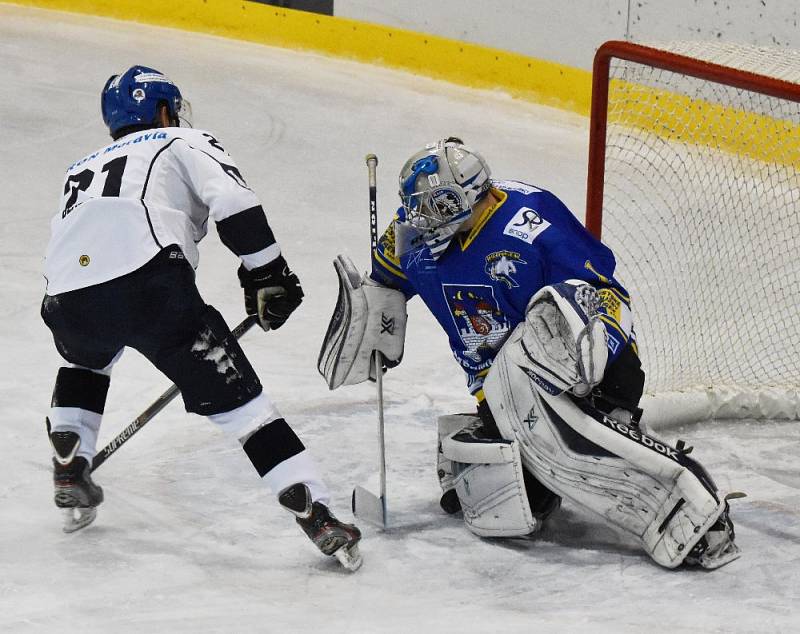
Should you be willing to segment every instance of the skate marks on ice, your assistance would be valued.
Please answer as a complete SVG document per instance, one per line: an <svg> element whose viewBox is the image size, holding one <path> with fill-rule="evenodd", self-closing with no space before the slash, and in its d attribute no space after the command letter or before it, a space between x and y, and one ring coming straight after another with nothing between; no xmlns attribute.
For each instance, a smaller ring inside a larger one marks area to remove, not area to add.
<svg viewBox="0 0 800 634"><path fill-rule="evenodd" d="M329 235L359 236L346 246L365 259L366 232L361 214L332 214L308 186L308 174L331 174L325 194L346 209L363 208L363 154L385 146L386 164L400 165L417 143L459 130L498 158L497 172L523 169L580 208L585 177L585 127L553 111L413 77L314 56L142 26L5 6L0 11L3 34L13 27L21 32L15 63L0 65L0 75L39 96L68 78L86 88L83 99L31 100L24 108L12 99L3 109L4 119L20 123L6 128L19 168L6 175L9 192L21 180L28 195L8 198L4 252L15 254L8 278L4 347L22 370L5 410L13 452L9 481L0 487L9 519L1 528L4 575L0 585L0 630L48 632L63 629L65 613L86 633L106 631L466 632L483 631L699 632L798 631L797 580L800 576L800 540L794 519L797 507L797 423L762 426L701 424L678 435L692 444L721 487L746 491L750 497L735 501L732 512L743 557L711 573L669 572L567 505L556 518L564 521L531 540L482 541L438 508L439 488L435 473L436 415L465 411L471 404L458 371L437 328L422 319L411 319L406 361L386 376L389 533L364 527L364 566L354 576L320 554L260 484L242 452L205 421L187 417L177 403L97 475L107 495L92 526L65 536L54 505L41 414L51 384L38 378L58 363L36 314L41 285L39 251L17 246L44 244L53 191L40 182L60 180L66 158L103 135L96 113L96 85L146 51L184 75L201 125L212 127L249 167L248 182L265 197L279 234L305 266L309 305L282 332L297 333L287 354L279 353L282 338L246 344L263 366L267 388L318 461L334 495L332 509L347 521L351 487L377 470L374 385L327 393L312 366L335 295L329 261L337 251L319 252ZM207 244L200 272L211 302L238 316L240 298L231 296L231 255ZM109 401L145 402L163 388L152 373L122 365ZM395 169L379 172L381 213L396 190ZM238 108L251 112L256 96L274 119L229 115ZM284 170L286 157L311 161L303 170ZM129 418L109 410L106 432ZM332 89L343 114L330 126ZM319 148L332 148L343 160L331 162ZM387 122L385 106L390 103L397 117ZM283 358L279 371L267 364ZM69 75L74 67L94 71Z"/></svg>
<svg viewBox="0 0 800 634"><path fill-rule="evenodd" d="M737 421L711 421L692 426L682 427L675 430L676 437L685 438L696 446L695 456L707 467L721 489L744 491L748 497L731 501L732 517L737 528L741 526L772 539L783 540L796 547L800 557L800 468L796 459L800 454L800 424L795 421L767 421L741 420Z"/></svg>
<svg viewBox="0 0 800 634"><path fill-rule="evenodd" d="M367 543L384 542L401 543L396 552L410 553L435 552L445 544L473 560L476 567L504 551L518 558L515 565L551 569L554 574L564 574L565 569L601 568L612 578L621 575L633 575L655 580L662 575L676 574L699 580L710 573L700 570L681 570L674 573L659 568L634 542L599 522L592 514L576 509L568 500L538 536L519 539L479 539L465 530L459 516L449 517L438 508L438 487L427 459L432 451L433 431L412 417L412 429L406 437L407 447L419 447L416 461L408 458L393 461L391 444L387 445L389 470L390 531L365 534ZM694 455L706 465L721 488L727 491L743 490L749 497L732 501L732 515L737 531L737 542L743 550L742 560L716 572L717 578L757 577L765 590L764 596L752 598L781 612L781 602L793 586L800 571L800 490L797 486L796 458L800 427L796 422L754 421L715 421L675 429L662 434L672 443L680 437L696 447Z"/></svg>
<svg viewBox="0 0 800 634"><path fill-rule="evenodd" d="M229 565L239 567L247 561L237 556L230 560L238 542L257 537L267 526L297 555L290 558L319 570L342 570L331 558L320 558L288 520L264 504L265 493L252 478L236 448L198 440L198 446L190 447L185 460L172 456L159 465L157 460L144 470L136 484L111 472L104 478L109 494L97 523L82 532L118 530L121 525L130 530L125 550L170 553L177 544L169 537L176 531L186 540L203 545ZM659 570L635 545L567 502L538 536L522 539L479 539L464 529L460 516L447 516L438 506L439 489L434 466L435 426L428 423L431 404L424 400L418 403L388 404L387 411L395 420L393 428L387 425L389 528L385 533L364 525L365 568L369 568L373 550L380 566L380 552L391 546L391 556L433 550L443 556L446 549L482 553L507 551L536 565L624 565ZM765 539L768 552L775 548L774 540L783 542L783 562L800 560L800 491L773 478L775 470L783 474L791 457L792 438L800 435L795 423L771 423L752 429L734 422L678 429L676 435L695 445L697 457L707 463L721 486L745 490L749 497L733 502L732 512L744 561L763 559L763 549L753 544ZM327 453L326 462L342 466L329 476L336 496L333 508L346 519L350 516L346 493L356 481L369 483L377 458L374 454L373 403L355 399L349 403L347 425L319 407L319 416L327 419L327 425L313 414L303 418L310 447L337 448ZM222 500L217 494L221 480L229 482L236 495ZM747 435L768 433L757 446ZM334 427L340 442L329 441ZM789 446L788 454L778 447Z"/></svg>
<svg viewBox="0 0 800 634"><path fill-rule="evenodd" d="M744 491L748 497L731 501L732 515L746 560L750 533L787 542L800 554L800 470L796 465L796 456L800 455L800 425L790 421L713 421L664 430L660 433L673 444L680 438L695 446L694 456L704 464L722 491ZM462 402L444 402L421 396L405 400L399 394L389 396L386 401L387 462L387 494L390 528L386 534L375 533L378 538L393 540L421 531L434 536L438 524L460 524L460 516L448 517L438 506L439 489L434 467L435 423L437 413L465 410ZM541 556L542 549L562 549L566 558L574 548L640 561L643 566L656 566L634 543L602 524L589 513L576 508L567 500L541 533L533 538L521 540L485 540L501 548L517 550L534 558ZM328 425L340 431L348 451L330 457L350 473L352 482L342 482L345 488L351 484L371 484L377 463L375 423L375 411L368 388L364 398L336 404L332 414L330 403L308 404L303 413L310 417L308 431ZM465 539L475 538L462 527Z"/></svg>

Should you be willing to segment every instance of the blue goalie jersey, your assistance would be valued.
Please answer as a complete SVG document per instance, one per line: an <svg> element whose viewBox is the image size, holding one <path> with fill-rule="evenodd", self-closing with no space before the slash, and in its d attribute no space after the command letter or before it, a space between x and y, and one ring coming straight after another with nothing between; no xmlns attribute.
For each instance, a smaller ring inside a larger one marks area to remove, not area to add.
<svg viewBox="0 0 800 634"><path fill-rule="evenodd" d="M448 335L453 354L466 373L470 392L482 401L482 384L496 354L513 329L523 320L528 301L542 287L569 279L581 279L597 287L601 303L600 312L608 333L609 363L613 362L627 345L635 346L628 293L613 277L616 263L611 251L589 233L562 202L551 193L517 181L492 181L493 193L500 201L482 213L469 233L459 233L436 261L427 246L397 249L404 218L402 207L392 224L381 238L373 256L371 276L380 283L402 291L408 298L419 295Z"/></svg>

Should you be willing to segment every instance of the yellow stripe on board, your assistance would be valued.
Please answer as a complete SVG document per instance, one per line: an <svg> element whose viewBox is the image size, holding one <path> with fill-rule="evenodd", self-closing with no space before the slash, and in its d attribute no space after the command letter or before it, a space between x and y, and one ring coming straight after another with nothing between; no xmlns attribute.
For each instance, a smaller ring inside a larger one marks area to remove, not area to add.
<svg viewBox="0 0 800 634"><path fill-rule="evenodd" d="M145 0L14 0L14 4L83 13L212 34L230 38L295 49L304 49L404 70L474 88L503 90L516 97L588 115L591 89L591 74L587 71L514 53L436 36L336 17L327 16L239 0L174 0L170 2L149 2Z"/></svg>
<svg viewBox="0 0 800 634"><path fill-rule="evenodd" d="M800 123L730 106L726 106L641 84L615 79L609 85L609 102L608 125L617 124L642 130L667 140L710 148L760 161L779 164L796 170L800 169ZM749 93L751 100L757 98L756 93Z"/></svg>

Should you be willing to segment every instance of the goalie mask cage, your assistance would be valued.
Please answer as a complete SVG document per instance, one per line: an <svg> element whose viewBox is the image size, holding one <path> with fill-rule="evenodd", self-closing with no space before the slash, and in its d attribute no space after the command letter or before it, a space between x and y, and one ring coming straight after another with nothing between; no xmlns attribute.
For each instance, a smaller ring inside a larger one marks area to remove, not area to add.
<svg viewBox="0 0 800 634"><path fill-rule="evenodd" d="M712 418L798 418L800 373L800 52L715 43L679 42L657 47L609 41L599 49L594 61L586 227L616 252L618 278L631 294L640 355L646 372L645 419L655 424Z"/></svg>

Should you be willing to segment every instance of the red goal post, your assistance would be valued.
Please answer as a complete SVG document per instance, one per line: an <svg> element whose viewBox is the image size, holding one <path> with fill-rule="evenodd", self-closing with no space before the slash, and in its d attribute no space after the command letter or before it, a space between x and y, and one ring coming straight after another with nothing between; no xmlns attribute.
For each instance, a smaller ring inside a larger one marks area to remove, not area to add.
<svg viewBox="0 0 800 634"><path fill-rule="evenodd" d="M599 47L594 62L585 226L614 250L618 261L618 277L631 293L641 355L648 377L645 390L661 402L668 401L675 406L652 408L681 420L716 417L800 418L800 136L800 52L709 42L682 42L648 46L612 40Z"/></svg>
<svg viewBox="0 0 800 634"><path fill-rule="evenodd" d="M624 41L607 41L597 50L593 64L586 215L585 227L599 239L602 234L603 193L610 72L611 61L616 58L701 79L800 103L800 85L774 78L674 53L669 51Z"/></svg>

